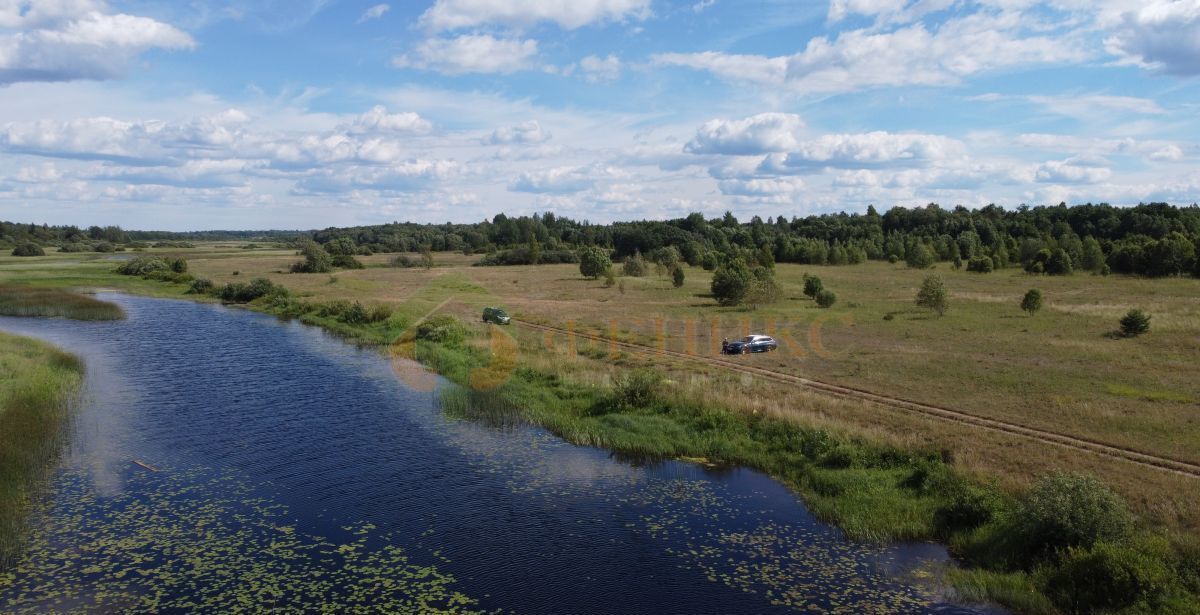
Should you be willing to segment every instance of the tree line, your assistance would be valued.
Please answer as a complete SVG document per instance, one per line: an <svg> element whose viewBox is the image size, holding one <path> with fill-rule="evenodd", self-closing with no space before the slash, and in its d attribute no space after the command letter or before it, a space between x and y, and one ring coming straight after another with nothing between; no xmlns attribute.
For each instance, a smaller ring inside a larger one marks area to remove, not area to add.
<svg viewBox="0 0 1200 615"><path fill-rule="evenodd" d="M267 239L293 242L302 238L324 245L337 241L352 242L357 253L433 251L486 255L480 264L529 264L543 262L574 262L571 254L586 246L602 248L615 261L672 247L687 264L713 270L732 254L748 262L774 262L822 265L851 265L870 260L889 260L924 269L939 260L982 273L1016 265L1034 273L1063 274L1081 271L1159 276L1200 274L1197 255L1200 250L1200 207L1151 203L1128 207L1095 204L1004 208L992 204L976 210L960 206L949 209L933 204L915 208L895 207L881 214L872 206L863 214L836 213L798 217L753 218L744 222L729 212L710 219L697 212L675 220L594 224L548 213L514 217L501 213L478 223L423 224L395 222L387 224L308 231L208 231L181 233L124 230L115 226L81 228L0 222L0 244L7 248L26 243L61 247L85 242L119 244L138 241Z"/></svg>

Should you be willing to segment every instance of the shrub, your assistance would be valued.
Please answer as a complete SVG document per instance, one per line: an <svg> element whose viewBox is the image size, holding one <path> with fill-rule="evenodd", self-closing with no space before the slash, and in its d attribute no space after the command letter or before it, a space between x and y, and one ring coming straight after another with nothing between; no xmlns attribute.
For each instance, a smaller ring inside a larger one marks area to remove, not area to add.
<svg viewBox="0 0 1200 615"><path fill-rule="evenodd" d="M672 282L674 287L678 288L682 287L685 281L685 274L681 266L676 265L672 272Z"/></svg>
<svg viewBox="0 0 1200 615"><path fill-rule="evenodd" d="M91 250L90 246L82 243L68 243L63 245L59 248L59 252L64 253L79 253L92 251Z"/></svg>
<svg viewBox="0 0 1200 615"><path fill-rule="evenodd" d="M604 283L605 287L612 287L616 282L615 273L612 267L610 267L604 273L605 277L605 281ZM623 286L622 291L623 293Z"/></svg>
<svg viewBox="0 0 1200 615"><path fill-rule="evenodd" d="M94 251L100 253L112 253L116 251L116 247L112 243L106 242L101 242L96 244L93 248Z"/></svg>
<svg viewBox="0 0 1200 615"><path fill-rule="evenodd" d="M1126 337L1136 337L1149 331L1151 317L1139 309L1132 309L1124 316L1119 320L1120 330L1121 334Z"/></svg>
<svg viewBox="0 0 1200 615"><path fill-rule="evenodd" d="M977 487L960 484L952 492L947 502L936 511L934 516L935 524L943 535L979 527L991 520L998 505L994 495Z"/></svg>
<svg viewBox="0 0 1200 615"><path fill-rule="evenodd" d="M366 322L371 323L376 323L386 321L392 316L393 312L392 308L385 305L378 304L373 306L367 311Z"/></svg>
<svg viewBox="0 0 1200 615"><path fill-rule="evenodd" d="M604 250L594 246L588 246L579 251L579 264L581 275L588 278L595 279L602 275L611 268L612 262Z"/></svg>
<svg viewBox="0 0 1200 615"><path fill-rule="evenodd" d="M823 288L823 283L819 277L810 275L805 273L803 277L804 286L803 287L803 293L814 300Z"/></svg>
<svg viewBox="0 0 1200 615"><path fill-rule="evenodd" d="M304 261L294 263L291 268L292 273L329 273L333 268L333 262L331 256L318 244L308 240L301 248L300 252L305 257Z"/></svg>
<svg viewBox="0 0 1200 615"><path fill-rule="evenodd" d="M718 268L713 276L711 284L711 292L719 304L725 306L732 306L740 304L749 290L754 278L745 262L740 259L732 259L731 261Z"/></svg>
<svg viewBox="0 0 1200 615"><path fill-rule="evenodd" d="M989 273L993 271L994 265L992 258L989 256L977 256L970 259L967 264L967 271L979 273Z"/></svg>
<svg viewBox="0 0 1200 615"><path fill-rule="evenodd" d="M1118 610L1140 603L1153 612L1165 612L1154 604L1161 595L1174 582L1174 575L1161 556L1128 546L1099 542L1092 548L1072 548L1067 550L1058 565L1046 567L1038 571L1038 580L1044 593L1060 608L1069 613L1087 613Z"/></svg>
<svg viewBox="0 0 1200 615"><path fill-rule="evenodd" d="M1036 556L1072 547L1090 548L1099 541L1114 541L1126 536L1131 526L1130 516L1120 498L1101 482L1091 477L1068 473L1057 473L1041 477L1020 504L1014 518L1015 528L1025 543Z"/></svg>
<svg viewBox="0 0 1200 615"><path fill-rule="evenodd" d="M192 280L187 294L206 294L212 291L214 287L214 284L211 280L203 278Z"/></svg>
<svg viewBox="0 0 1200 615"><path fill-rule="evenodd" d="M12 256L21 257L29 257L44 256L45 253L42 247L34 243L27 242L17 245L12 251Z"/></svg>
<svg viewBox="0 0 1200 615"><path fill-rule="evenodd" d="M414 268L417 264L411 257L405 254L399 254L390 259L389 264L391 267L404 268Z"/></svg>
<svg viewBox="0 0 1200 615"><path fill-rule="evenodd" d="M755 268L751 283L742 301L755 310L760 306L774 303L782 297L783 292L782 288L774 278L773 274L770 270L760 266Z"/></svg>
<svg viewBox="0 0 1200 615"><path fill-rule="evenodd" d="M1041 292L1037 289L1030 289L1024 296L1019 307L1031 316L1041 309L1043 302L1043 298Z"/></svg>
<svg viewBox="0 0 1200 615"><path fill-rule="evenodd" d="M323 248L326 252L332 256L352 256L358 253L359 249L354 240L349 237L339 237L326 243Z"/></svg>
<svg viewBox="0 0 1200 615"><path fill-rule="evenodd" d="M116 272L122 275L134 275L146 277L156 272L169 272L172 270L171 263L162 257L154 256L139 256L123 263L117 267Z"/></svg>
<svg viewBox="0 0 1200 615"><path fill-rule="evenodd" d="M826 452L820 459L819 465L825 468L834 469L843 469L853 467L858 459L857 451L849 446L843 444L839 444Z"/></svg>
<svg viewBox="0 0 1200 615"><path fill-rule="evenodd" d="M484 256L474 265L481 266L503 266L534 265L532 247L524 247L495 252ZM573 250L540 250L536 264L557 264L561 263L572 264L580 262L578 256Z"/></svg>
<svg viewBox="0 0 1200 615"><path fill-rule="evenodd" d="M622 266L624 276L637 277L644 277L647 273L647 265L645 259L641 256L640 252L636 252L633 256L627 257Z"/></svg>
<svg viewBox="0 0 1200 615"><path fill-rule="evenodd" d="M935 260L935 256L931 249L926 245L922 243L916 245L908 251L906 258L906 262L909 267L919 269L926 269L932 266Z"/></svg>
<svg viewBox="0 0 1200 615"><path fill-rule="evenodd" d="M706 252L701 256L700 261L701 267L706 271L714 271L719 264L717 256L712 252Z"/></svg>
<svg viewBox="0 0 1200 615"><path fill-rule="evenodd" d="M346 254L340 254L332 257L331 260L331 264L335 267L347 269L363 269L364 265L352 255Z"/></svg>
<svg viewBox="0 0 1200 615"><path fill-rule="evenodd" d="M356 301L342 314L341 319L348 324L356 325L357 324L366 324L368 319L368 313L365 307L360 303Z"/></svg>
<svg viewBox="0 0 1200 615"><path fill-rule="evenodd" d="M426 319L416 327L416 339L451 345L455 345L462 342L465 337L465 329L458 319L450 315L436 315Z"/></svg>
<svg viewBox="0 0 1200 615"><path fill-rule="evenodd" d="M278 296L287 294L286 288L276 285L264 278L257 278L248 283L228 283L223 286L218 293L220 300L231 303L247 303L268 295Z"/></svg>
<svg viewBox="0 0 1200 615"><path fill-rule="evenodd" d="M931 275L926 277L916 297L916 304L935 312L941 317L948 308L948 294L943 279L937 275Z"/></svg>
<svg viewBox="0 0 1200 615"><path fill-rule="evenodd" d="M1070 275L1073 271L1073 265L1069 255L1063 248L1056 248L1051 254L1049 259L1045 262L1045 272L1050 275Z"/></svg>
<svg viewBox="0 0 1200 615"><path fill-rule="evenodd" d="M833 306L837 300L836 294L827 289L823 289L817 293L815 300L818 306L822 308L828 308Z"/></svg>
<svg viewBox="0 0 1200 615"><path fill-rule="evenodd" d="M177 258L169 260L170 270L176 273L186 273L188 270L188 264L186 260L182 258Z"/></svg>
<svg viewBox="0 0 1200 615"><path fill-rule="evenodd" d="M613 401L615 406L620 409L630 410L647 408L652 406L657 402L661 379L657 372L649 369L636 369L621 373L614 380Z"/></svg>
<svg viewBox="0 0 1200 615"><path fill-rule="evenodd" d="M422 267L428 270L434 266L434 257L431 248L427 245L422 245L420 251L420 263Z"/></svg>

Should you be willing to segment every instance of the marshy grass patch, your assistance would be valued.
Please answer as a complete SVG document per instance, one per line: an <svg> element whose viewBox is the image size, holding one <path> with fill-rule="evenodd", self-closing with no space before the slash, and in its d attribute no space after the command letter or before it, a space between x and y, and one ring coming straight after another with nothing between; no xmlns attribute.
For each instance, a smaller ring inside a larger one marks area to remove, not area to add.
<svg viewBox="0 0 1200 615"><path fill-rule="evenodd" d="M1137 399L1154 402L1192 403L1196 402L1193 398L1185 394L1173 391L1163 390L1149 390L1127 385L1110 383L1106 385L1105 390L1111 395L1124 398Z"/></svg>
<svg viewBox="0 0 1200 615"><path fill-rule="evenodd" d="M48 288L5 284L0 286L0 315L23 317L58 317L76 320L93 321L121 320L126 315L120 306L84 295L57 288Z"/></svg>
<svg viewBox="0 0 1200 615"><path fill-rule="evenodd" d="M4 569L22 551L27 512L61 447L64 426L83 375L83 364L78 358L36 340L0 333L0 570Z"/></svg>

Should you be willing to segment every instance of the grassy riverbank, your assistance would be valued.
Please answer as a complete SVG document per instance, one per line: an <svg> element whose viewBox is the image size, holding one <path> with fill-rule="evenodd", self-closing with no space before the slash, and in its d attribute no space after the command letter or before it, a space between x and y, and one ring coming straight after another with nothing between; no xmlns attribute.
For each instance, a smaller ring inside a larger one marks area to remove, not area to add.
<svg viewBox="0 0 1200 615"><path fill-rule="evenodd" d="M188 297L212 301L230 286L262 289L249 307L325 328L358 343L381 345L401 357L416 358L459 385L442 394L447 413L500 424L523 422L541 425L570 441L637 456L688 458L703 463L738 464L766 471L799 492L813 513L863 540L935 539L949 545L967 567L951 574L955 585L968 597L996 600L1021 612L1196 612L1200 601L1200 549L1196 542L1195 480L1141 467L1110 462L967 427L936 423L709 366L617 352L603 346L516 328L487 327L477 321L482 305L505 305L530 320L594 322L606 304L611 313L636 314L644 325L674 309L696 311L702 323L718 316L696 288L675 289L640 278L614 292L558 266L480 271L455 261L427 270L400 270L378 266L332 274L284 274L294 254L241 255L217 252L190 260L190 275L213 280L212 290ZM945 362L1016 370L1033 362L1045 369L1077 369L1077 378L1047 377L1039 386L1083 382L1082 366L1161 365L1161 370L1136 370L1138 390L1186 390L1180 357L1190 352L1183 334L1193 330L1194 306L1180 298L1193 282L1118 280L1117 285L1151 285L1160 297L1167 351L1157 338L1133 345L1101 336L1107 320L1076 315L1101 295L1085 289L1101 283L1078 276L1061 282L1062 314L1019 320L1031 335L1053 329L1088 354L1072 362L1057 362L1037 345L988 343L1005 339L1007 318L992 295L955 294L957 316L935 319L885 317L906 304L903 276L882 264L820 273L863 295L834 314L826 343L904 336L898 354L872 345L863 350L795 358L775 355L745 358L751 362L791 360L784 369L810 370L833 381L858 375L870 384L885 375L908 387L927 386L936 400L988 416L1005 404L1024 408L1016 418L1084 435L1101 419L1067 420L1059 410L1085 403L1103 420L1137 422L1128 444L1154 450L1160 432L1177 431L1176 444L1196 437L1183 416L1195 394L1189 393L1177 402L1122 395L1115 402L1082 385L1049 392L1057 405L1030 404L1024 384L976 392L960 385L975 376L942 368ZM109 274L106 285L146 294L184 296L189 286ZM1012 288L1028 284L1027 279L947 273L954 284ZM458 315L417 340L412 337L430 314ZM39 284L37 271L10 269L8 275ZM966 347L995 349L995 357L964 355ZM64 266L47 283L64 283L75 276ZM689 284L703 286L702 272L689 270ZM635 328L620 335L649 342ZM853 283L866 275L878 288ZM557 295L521 300L526 292ZM778 307L807 314L805 305Z"/></svg>
<svg viewBox="0 0 1200 615"><path fill-rule="evenodd" d="M89 321L119 320L125 317L123 310L117 305L57 288L45 288L0 284L0 315L23 317L59 317Z"/></svg>
<svg viewBox="0 0 1200 615"><path fill-rule="evenodd" d="M21 550L23 527L29 503L59 449L59 441L72 399L82 379L83 367L78 358L36 340L0 333L0 570Z"/></svg>

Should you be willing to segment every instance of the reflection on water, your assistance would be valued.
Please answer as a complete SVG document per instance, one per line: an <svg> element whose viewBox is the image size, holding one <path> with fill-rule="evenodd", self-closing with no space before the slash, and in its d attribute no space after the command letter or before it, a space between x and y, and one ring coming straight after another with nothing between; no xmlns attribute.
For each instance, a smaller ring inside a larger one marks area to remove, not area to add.
<svg viewBox="0 0 1200 615"><path fill-rule="evenodd" d="M31 554L16 570L0 575L0 610L124 609L221 611L243 606L366 606L379 611L471 610L546 613L977 612L942 602L936 581L947 557L936 545L878 546L847 543L838 532L815 521L789 491L760 473L734 468L714 469L673 461L646 463L620 459L600 450L573 446L530 426L497 428L447 417L438 407L436 393L407 389L384 357L345 345L318 330L222 307L114 295L130 318L114 323L0 319L0 329L42 337L85 357L89 373L76 433L47 501L37 509Z"/></svg>

